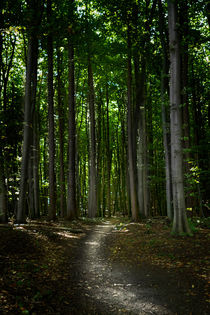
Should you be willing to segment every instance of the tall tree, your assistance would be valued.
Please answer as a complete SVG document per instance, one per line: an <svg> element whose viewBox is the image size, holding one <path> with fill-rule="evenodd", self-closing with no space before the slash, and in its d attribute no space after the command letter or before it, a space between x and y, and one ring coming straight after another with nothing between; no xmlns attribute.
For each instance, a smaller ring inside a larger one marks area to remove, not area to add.
<svg viewBox="0 0 210 315"><path fill-rule="evenodd" d="M159 16L160 39L162 47L163 53L162 61L161 82L161 111L162 119L163 139L165 158L165 163L166 185L166 192L167 214L168 218L171 220L173 219L172 198L172 193L171 170L171 163L170 140L170 129L168 103L168 94L169 86L168 73L169 67L168 44L167 40L168 36L168 31L167 33L165 22L163 9L161 0L158 0Z"/></svg>
<svg viewBox="0 0 210 315"><path fill-rule="evenodd" d="M128 51L127 62L127 73L128 71L127 78L127 102L128 124L128 154L129 174L130 192L131 204L131 208L132 218L134 221L138 221L139 211L137 192L137 187L135 171L134 147L134 143L135 139L134 139L133 135L132 102L132 77L131 56L131 36L130 21L128 21L127 40Z"/></svg>
<svg viewBox="0 0 210 315"><path fill-rule="evenodd" d="M2 157L2 151L0 147L0 223L7 223L8 219L7 206L7 199L6 188L4 175L4 171L3 167L4 165L4 161Z"/></svg>
<svg viewBox="0 0 210 315"><path fill-rule="evenodd" d="M7 207L6 192L6 188L4 174L4 160L3 156L2 143L0 146L0 222L2 223L6 223L7 221ZM2 81L2 65L3 67L2 60L3 41L2 38L3 20L2 11L3 3L1 3L0 6L0 109L1 107L1 101ZM0 138L2 138L2 134L0 133ZM0 130L0 132L2 132L2 130Z"/></svg>
<svg viewBox="0 0 210 315"><path fill-rule="evenodd" d="M28 34L28 42L27 61L26 74L25 97L24 120L24 124L23 145L22 152L21 171L20 188L18 205L17 218L17 223L26 223L26 214L25 210L26 202L26 193L27 185L28 171L30 156L30 150L32 135L33 112L34 112L32 97L32 76L36 71L34 67L36 63L35 60L38 55L37 51L38 47L37 40L37 29L40 19L39 13L37 16L37 6L40 4L38 0L33 0L28 3L30 14L30 21L31 25Z"/></svg>
<svg viewBox="0 0 210 315"><path fill-rule="evenodd" d="M188 224L186 213L185 204L184 188L183 177L183 165L182 142L182 125L180 103L181 105L181 92L180 79L181 75L180 62L180 46L177 27L177 1L169 0L168 3L168 12L169 34L170 60L170 115L171 137L171 164L172 178L173 200L173 205L174 215L172 232L177 234L184 233L190 234L190 230Z"/></svg>
<svg viewBox="0 0 210 315"><path fill-rule="evenodd" d="M32 101L34 110L33 121L33 142L31 156L32 154L33 170L33 187L34 209L34 214L35 218L39 218L40 216L40 199L39 178L39 128L38 124L39 116L39 102L37 102L37 72L38 50L38 42L37 40L35 44L36 44L33 61L32 85Z"/></svg>
<svg viewBox="0 0 210 315"><path fill-rule="evenodd" d="M88 207L88 216L91 218L95 217L97 213L97 190L96 192L97 187L96 160L96 142L95 121L95 110L94 89L93 74L91 60L89 55L88 60L88 97L89 103L90 125L90 140L89 153L90 157L89 176L89 186Z"/></svg>
<svg viewBox="0 0 210 315"><path fill-rule="evenodd" d="M68 219L72 219L78 216L77 215L76 194L76 169L75 165L76 161L76 133L75 110L75 96L74 61L74 49L72 39L70 36L68 40L69 66L69 157L68 190L67 211L67 215Z"/></svg>
<svg viewBox="0 0 210 315"><path fill-rule="evenodd" d="M64 114L63 92L64 88L63 86L62 79L62 75L63 69L61 55L60 47L57 47L57 95L58 111L59 133L59 149L60 175L60 209L61 217L65 217L66 215L66 189L65 182L64 151L64 139L65 119Z"/></svg>
<svg viewBox="0 0 210 315"><path fill-rule="evenodd" d="M56 187L55 164L55 150L54 127L54 97L53 74L53 41L52 32L50 28L48 31L47 44L48 66L48 117L49 139L49 203L49 207L48 220L56 220ZM48 25L51 25L52 19L52 0L47 0L47 13Z"/></svg>

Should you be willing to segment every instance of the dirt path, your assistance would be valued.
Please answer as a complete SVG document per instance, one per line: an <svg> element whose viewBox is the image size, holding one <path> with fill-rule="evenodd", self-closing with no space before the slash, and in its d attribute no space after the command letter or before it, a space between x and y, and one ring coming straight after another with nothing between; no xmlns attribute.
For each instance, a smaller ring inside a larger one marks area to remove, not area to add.
<svg viewBox="0 0 210 315"><path fill-rule="evenodd" d="M186 301L182 279L177 279L176 274L171 274L161 269L148 266L142 266L139 268L130 268L126 265L113 264L107 258L107 248L112 240L113 236L113 226L107 222L103 225L94 226L83 241L82 248L79 249L80 253L77 258L77 268L78 281L74 289L77 297L75 302L75 308L71 310L71 314L158 314L162 315L167 314L177 314L181 315L194 314L207 314L205 311L200 309L198 301L192 297L190 303Z"/></svg>
<svg viewBox="0 0 210 315"><path fill-rule="evenodd" d="M70 226L64 222L52 224L36 221L28 225L22 226L11 229L0 229L0 313L5 314L18 314L41 315L45 314L58 315L73 315L148 314L209 315L207 291L207 274L202 272L198 274L206 276L202 279L187 268L170 268L165 264L163 269L151 255L154 254L144 246L139 252L139 247L145 243L147 236L154 252L161 253L167 243L153 243L159 234L148 234L147 227L130 225L131 231L126 233L116 230L116 225L112 225L112 221L104 221L100 224L80 222L73 223ZM197 239L191 239L184 242L195 242L196 247L200 238L204 239L205 234L201 234ZM192 261L199 252L198 246L195 253L192 245L193 257L187 252L187 256ZM205 263L207 253L200 251L200 258ZM141 256L147 249L147 261ZM179 240L175 240L176 247L181 244ZM206 264L202 263L197 272ZM186 251L186 246L181 252ZM169 263L169 255L166 262ZM113 248L115 254L113 259Z"/></svg>
<svg viewBox="0 0 210 315"><path fill-rule="evenodd" d="M145 274L142 280L142 274L138 274L133 270L125 270L122 265L121 267L113 266L107 259L106 254L106 241L111 235L112 228L114 227L107 223L108 224L96 226L84 242L82 262L80 269L80 283L83 283L84 294L86 298L85 304L90 304L94 313L100 312L103 314L116 314L120 313L133 314L172 314L167 308L157 304L155 300L159 300L159 295L156 290L145 285ZM148 273L146 277L150 276Z"/></svg>

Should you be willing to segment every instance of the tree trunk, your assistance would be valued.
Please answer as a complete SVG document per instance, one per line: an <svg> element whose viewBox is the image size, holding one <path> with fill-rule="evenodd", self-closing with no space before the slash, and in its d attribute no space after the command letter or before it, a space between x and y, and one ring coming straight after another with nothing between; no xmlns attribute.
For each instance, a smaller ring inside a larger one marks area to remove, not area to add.
<svg viewBox="0 0 210 315"><path fill-rule="evenodd" d="M17 223L26 223L26 215L25 211L26 201L26 190L27 186L28 170L30 155L30 149L32 134L32 115L33 111L31 99L31 83L32 77L33 59L34 39L32 35L30 35L28 41L27 65L26 74L25 98L24 121L23 145L22 152L21 170L20 187L17 216Z"/></svg>
<svg viewBox="0 0 210 315"><path fill-rule="evenodd" d="M58 102L58 113L59 133L59 150L60 156L59 154L60 170L60 211L61 217L65 217L66 215L66 192L65 181L64 160L64 135L65 123L64 112L63 107L64 105L62 101L62 84L61 75L63 70L62 67L60 48L58 46L57 51L57 79L58 83L57 81L58 88L57 86Z"/></svg>
<svg viewBox="0 0 210 315"><path fill-rule="evenodd" d="M101 186L102 180L102 173L104 169L103 168L103 147L104 149L103 142L104 144L103 140L104 140L102 136L103 136L102 131L104 127L104 125L102 129L101 122L101 120L104 120L102 115L104 115L102 108L103 103L102 94L100 90L99 95L100 95L98 100L97 111L97 117L99 118L97 121L97 198L98 196L97 201L98 216L101 217L102 215L102 196L102 184Z"/></svg>
<svg viewBox="0 0 210 315"><path fill-rule="evenodd" d="M110 135L109 116L109 96L108 85L107 83L106 90L106 122L107 126L106 127L107 132L106 139L106 145L107 163L107 199L108 199L107 203L109 218L111 215L111 189L110 185L111 175L111 160L110 141Z"/></svg>
<svg viewBox="0 0 210 315"><path fill-rule="evenodd" d="M173 203L174 215L172 232L177 234L184 233L190 234L190 230L188 224L185 207L184 187L183 180L183 166L182 143L182 134L181 113L180 106L181 102L180 91L180 55L179 40L177 31L176 26L177 28L177 1L168 0L168 21L169 25L170 57L170 114L171 136L171 161L172 179L173 199Z"/></svg>
<svg viewBox="0 0 210 315"><path fill-rule="evenodd" d="M54 127L54 103L53 98L54 94L53 83L53 41L52 34L49 32L47 40L47 44L48 66L48 117L49 139L49 198L50 200L48 218L50 220L55 220L56 218L56 187L55 164L55 150ZM48 23L50 23L52 12L51 4L51 0L47 0L47 13Z"/></svg>
<svg viewBox="0 0 210 315"><path fill-rule="evenodd" d="M183 137L184 159L184 170L186 175L189 179L190 173L190 169L191 167L189 162L191 158L190 151L190 121L189 112L188 89L188 38L189 34L188 23L188 1L182 1L180 4L180 25L182 25L181 56L181 99L182 109L183 131ZM192 208L192 200L190 196L191 190L190 184L185 179L185 187L187 188L186 203L186 208Z"/></svg>
<svg viewBox="0 0 210 315"><path fill-rule="evenodd" d="M161 0L158 1L159 9L159 19L160 35L161 43L163 51L162 70L161 77L161 111L162 119L163 139L165 159L165 163L166 185L166 192L167 214L168 217L171 221L173 218L172 195L172 189L171 168L171 163L170 140L170 124L168 121L168 113L167 109L168 97L168 88L169 90L168 81L168 63L169 65L168 56L168 48L166 40L167 36L167 31L165 27L165 23L163 10Z"/></svg>
<svg viewBox="0 0 210 315"><path fill-rule="evenodd" d="M68 185L68 189L67 212L67 218L72 219L77 217L76 192L76 170L75 166L76 160L76 133L75 110L75 91L74 68L74 50L73 45L70 38L68 39L69 61L69 164Z"/></svg>
<svg viewBox="0 0 210 315"><path fill-rule="evenodd" d="M7 199L6 188L4 176L4 162L2 154L2 151L0 147L0 223L6 223L8 222L7 207Z"/></svg>
<svg viewBox="0 0 210 315"><path fill-rule="evenodd" d="M0 150L0 223L7 223L8 220L7 215L7 198L5 181L4 174L4 163L2 145L1 143ZM1 101L2 81L2 56L3 44L2 35L0 31L0 103ZM3 29L3 22L2 9L2 5L0 5L0 28ZM0 110L1 108L1 102L0 104Z"/></svg>
<svg viewBox="0 0 210 315"><path fill-rule="evenodd" d="M128 156L129 174L130 192L131 204L131 208L132 218L134 221L138 221L139 211L137 192L136 181L134 159L134 146L133 141L134 143L135 139L133 139L133 128L132 111L132 107L131 90L132 90L131 86L132 78L131 57L131 52L130 31L130 26L128 26L128 36L127 40L128 48L128 58L127 62L128 66L127 71L128 71L127 86L127 98L128 96L127 103L128 125Z"/></svg>
<svg viewBox="0 0 210 315"><path fill-rule="evenodd" d="M91 61L89 56L88 61L88 77L89 99L89 103L90 125L90 157L89 178L89 188L88 209L88 216L91 218L95 217L97 213L97 202L96 181L96 147L95 126L95 111L94 96L94 92L93 75Z"/></svg>
<svg viewBox="0 0 210 315"><path fill-rule="evenodd" d="M33 132L33 170L34 190L34 210L35 218L39 218L40 216L40 197L39 178L39 137L38 118L38 107L34 115Z"/></svg>
<svg viewBox="0 0 210 315"><path fill-rule="evenodd" d="M38 50L38 41L37 38L34 44L33 66L32 73L32 96L33 112L34 110L33 117L33 142L31 150L32 150L31 155L32 153L32 165L33 187L33 197L34 205L33 203L34 209L34 217L37 218L40 216L40 205L39 184L39 134L38 125L39 109L39 105L36 98L37 94L37 72Z"/></svg>

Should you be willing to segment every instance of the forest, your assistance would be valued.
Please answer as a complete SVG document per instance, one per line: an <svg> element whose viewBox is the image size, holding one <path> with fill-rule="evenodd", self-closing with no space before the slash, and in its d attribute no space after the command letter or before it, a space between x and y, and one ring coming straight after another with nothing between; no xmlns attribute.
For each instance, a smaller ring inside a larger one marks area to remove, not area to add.
<svg viewBox="0 0 210 315"><path fill-rule="evenodd" d="M209 8L205 1L165 1L157 0L133 1L119 1L41 0L15 1L1 1L0 14L0 163L0 222L7 222L8 218L14 217L17 223L25 223L27 217L32 219L47 216L50 221L60 217L71 219L82 216L95 217L107 217L118 214L131 216L134 221L151 216L166 216L173 221L173 233L190 233L186 217L209 215L210 166L209 161L209 130L210 118L208 81L209 45Z"/></svg>
<svg viewBox="0 0 210 315"><path fill-rule="evenodd" d="M0 0L0 313L5 314L134 314L209 315L209 289L208 284L209 250L210 170L209 41L210 7L209 1L200 0L26 0Z"/></svg>

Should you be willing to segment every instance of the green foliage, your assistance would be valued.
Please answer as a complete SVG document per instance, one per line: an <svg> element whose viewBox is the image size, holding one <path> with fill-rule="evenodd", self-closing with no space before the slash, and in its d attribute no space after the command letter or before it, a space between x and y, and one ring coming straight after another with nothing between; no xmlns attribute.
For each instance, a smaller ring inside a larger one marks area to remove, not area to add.
<svg viewBox="0 0 210 315"><path fill-rule="evenodd" d="M144 98L147 147L145 158L148 164L147 177L151 215L166 215L165 170L161 114L161 76L163 53L160 31L158 6L152 11L154 1L82 1L52 0L52 18L47 22L47 10L42 1L28 2L19 1L5 1L2 5L1 33L2 43L0 74L0 144L3 151L5 174L9 207L12 215L16 208L19 188L25 85L25 76L28 32L32 29L36 31L39 44L38 75L36 102L38 117L40 195L41 199L41 213L47 215L49 187L48 118L47 101L48 97L47 84L47 36L51 31L54 42L54 99L55 111L56 175L58 189L61 186L59 182L60 170L60 155L57 70L58 62L57 51L61 54L61 94L63 130L65 179L68 177L68 75L68 63L67 40L69 36L75 48L75 63L77 151L77 194L79 215L86 216L88 203L90 154L88 95L88 77L87 73L88 55L90 55L93 69L96 115L96 140L98 183L98 214L104 216L108 213L116 214L120 213L128 214L130 206L128 183L127 142L127 37L128 23L131 31L132 81L132 104L133 126L138 118L135 111L135 103L137 96L135 90L136 79L134 57L137 53L139 71L142 76L143 59L146 59ZM208 216L210 185L209 148L208 65L208 34L209 30L206 15L206 7L202 1L195 2L191 1L188 4L188 32L185 33L185 26L178 25L182 40L181 49L188 45L188 85L184 90L187 94L189 104L190 148L185 149L184 153L190 153L189 167L190 171L185 173L186 183L186 196L193 200L192 213L201 215L201 208ZM163 32L167 43L167 2L162 2L165 21ZM36 21L40 21L39 25L30 25L35 15ZM6 83L6 76L11 60L11 66ZM39 3L35 10L30 4ZM147 226L147 233L151 234L151 227ZM58 209L60 200L60 191L58 191ZM110 205L108 205L108 194L110 194ZM179 5L180 15L182 6L180 1ZM6 98L4 94L4 86L6 90ZM116 228L121 229L120 225Z"/></svg>

